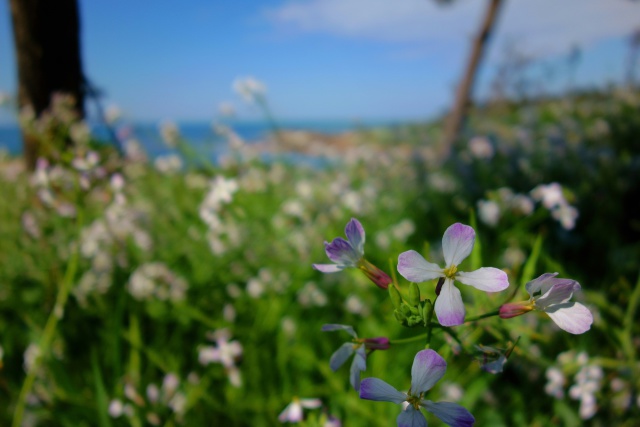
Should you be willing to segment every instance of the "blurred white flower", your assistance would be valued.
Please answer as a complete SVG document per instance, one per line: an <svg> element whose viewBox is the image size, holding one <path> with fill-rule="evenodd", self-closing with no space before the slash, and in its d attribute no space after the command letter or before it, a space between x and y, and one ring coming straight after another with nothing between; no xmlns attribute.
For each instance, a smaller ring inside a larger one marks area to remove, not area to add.
<svg viewBox="0 0 640 427"><path fill-rule="evenodd" d="M252 77L241 77L235 79L233 83L233 90L237 93L247 102L251 103L255 102L260 99L265 95L266 91L266 87L263 83Z"/></svg>
<svg viewBox="0 0 640 427"><path fill-rule="evenodd" d="M108 409L108 411L109 415L113 418L117 418L124 414L124 406L122 402L118 399L113 399L110 403Z"/></svg>
<svg viewBox="0 0 640 427"><path fill-rule="evenodd" d="M37 359L41 356L40 347L34 343L30 343L26 349L23 356L23 365L25 372L29 373L35 366Z"/></svg>
<svg viewBox="0 0 640 427"><path fill-rule="evenodd" d="M551 367L547 369L545 374L548 381L544 388L546 393L551 396L555 397L556 399L560 399L564 397L564 387L566 383L565 377L562 371L558 368L554 367Z"/></svg>
<svg viewBox="0 0 640 427"><path fill-rule="evenodd" d="M578 210L574 207L566 203L560 205L551 211L551 214L553 218L560 222L563 228L567 230L572 230L575 226L576 220L579 215Z"/></svg>
<svg viewBox="0 0 640 427"><path fill-rule="evenodd" d="M168 154L170 155L159 156L155 159L154 164L156 170L163 174L172 174L178 172L182 169L183 165L182 159L179 155L175 154Z"/></svg>
<svg viewBox="0 0 640 427"><path fill-rule="evenodd" d="M544 207L550 210L556 207L561 204L565 204L566 202L562 191L562 187L557 183L556 182L549 184L541 184L536 187L531 191L531 195L534 200L541 201Z"/></svg>
<svg viewBox="0 0 640 427"><path fill-rule="evenodd" d="M316 398L302 398L294 397L291 403L288 404L280 414L278 417L279 421L283 423L288 422L295 423L299 422L303 420L303 408L312 409L319 408L322 404L321 400Z"/></svg>
<svg viewBox="0 0 640 427"><path fill-rule="evenodd" d="M232 385L239 387L241 384L240 372L236 366L236 361L243 355L243 347L237 340L230 340L230 332L226 329L220 329L208 334L208 338L215 342L215 346L206 346L200 347L198 359L201 364L205 366L212 363L218 363L222 364L226 371Z"/></svg>
<svg viewBox="0 0 640 427"><path fill-rule="evenodd" d="M570 397L580 401L579 415L583 419L591 419L596 413L598 408L595 395L601 388L604 375L602 368L597 365L585 363L578 372L575 377L575 384L569 390Z"/></svg>
<svg viewBox="0 0 640 427"><path fill-rule="evenodd" d="M176 147L180 139L180 134L179 130L177 126L174 122L170 121L163 121L159 126L160 134L162 139L167 146L171 148Z"/></svg>
<svg viewBox="0 0 640 427"><path fill-rule="evenodd" d="M120 109L115 105L109 105L106 109L104 114L106 122L109 124L113 124L117 121L122 117L122 113Z"/></svg>
<svg viewBox="0 0 640 427"><path fill-rule="evenodd" d="M496 226L501 216L500 206L494 201L490 200L480 200L477 202L478 210L478 216L481 221L487 225L492 227Z"/></svg>
<svg viewBox="0 0 640 427"><path fill-rule="evenodd" d="M41 235L40 229L36 219L32 212L27 211L23 213L21 218L22 226L24 230L31 238L35 239L39 239Z"/></svg>
<svg viewBox="0 0 640 427"><path fill-rule="evenodd" d="M219 104L218 109L219 114L224 117L230 117L235 116L236 112L234 107L231 103L225 102Z"/></svg>
<svg viewBox="0 0 640 427"><path fill-rule="evenodd" d="M469 142L469 149L472 155L479 159L491 159L494 155L494 149L490 141L486 137L478 136L474 136Z"/></svg>
<svg viewBox="0 0 640 427"><path fill-rule="evenodd" d="M352 294L347 297L345 304L345 309L351 313L356 314L363 316L368 315L370 311L368 306L366 306L360 298L356 294Z"/></svg>
<svg viewBox="0 0 640 427"><path fill-rule="evenodd" d="M319 289L315 283L311 282L307 282L298 292L297 297L298 301L303 307L316 306L321 307L326 305L328 301L327 296Z"/></svg>
<svg viewBox="0 0 640 427"><path fill-rule="evenodd" d="M140 300L148 300L154 298L161 300L181 301L185 298L187 287L187 282L168 269L163 263L155 262L144 264L137 268L131 276L127 286L129 291L134 298Z"/></svg>
<svg viewBox="0 0 640 427"><path fill-rule="evenodd" d="M232 323L235 321L236 317L236 311L233 305L231 304L225 304L223 308L223 318L226 322Z"/></svg>

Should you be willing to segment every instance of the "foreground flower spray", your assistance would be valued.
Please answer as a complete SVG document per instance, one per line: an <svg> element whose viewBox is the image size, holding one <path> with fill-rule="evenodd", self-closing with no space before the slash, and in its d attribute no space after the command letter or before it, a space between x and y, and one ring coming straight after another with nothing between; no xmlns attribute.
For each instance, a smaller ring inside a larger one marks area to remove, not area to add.
<svg viewBox="0 0 640 427"><path fill-rule="evenodd" d="M570 299L582 288L575 280L555 278L559 273L545 273L525 285L529 300L521 302L506 302L494 310L467 319L463 295L455 282L492 294L509 289L509 279L506 272L496 267L481 267L467 273L461 267L464 260L472 254L476 238L475 230L471 226L455 223L445 230L442 240L444 267L427 261L424 256L414 250L403 252L398 256L397 271L409 284L404 286L364 258L365 229L357 219L352 218L345 227L346 239L338 237L329 243L325 241L325 252L333 264L313 264L313 268L324 273L336 273L349 268L359 269L379 288L387 291L394 309L395 320L404 327L422 329L421 333L411 338L391 339L387 337L359 338L352 326L330 323L323 326L322 331L341 331L351 335L352 339L342 344L330 357L329 365L335 372L352 356L349 382L361 399L395 403L403 406L396 420L398 427L427 427L427 421L423 409L451 427L473 427L475 419L471 412L457 403L444 401L435 402L428 397L429 392L445 374L448 367L444 357L431 347L435 329L443 334L446 342L451 342L452 354L459 354L468 346L470 358L479 362L484 375L500 374L516 350L519 338L499 348L478 343L469 346L455 328L464 325L471 326L485 318L496 317L506 320L532 311L544 312L562 329L572 334L580 334L589 330L593 321L593 316L587 307ZM410 388L406 391L399 390L382 379L374 377L361 378L362 373L367 373L368 359L375 350L393 350L394 346L407 344L422 346L416 353L412 364ZM320 408L321 402L314 398L311 405L303 399L295 398L279 417L282 422L299 422L304 420L302 408ZM582 407L594 395L576 391L572 394L580 397ZM431 281L434 286L427 286L429 297L425 298L425 288L420 289L418 283ZM504 295L503 301L512 298L515 292L511 292L512 296Z"/></svg>

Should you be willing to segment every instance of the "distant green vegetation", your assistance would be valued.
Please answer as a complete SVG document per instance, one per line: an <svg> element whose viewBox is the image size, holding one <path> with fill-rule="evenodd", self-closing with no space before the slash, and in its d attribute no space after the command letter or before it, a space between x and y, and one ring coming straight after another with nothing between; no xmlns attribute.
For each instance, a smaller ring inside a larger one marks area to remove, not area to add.
<svg viewBox="0 0 640 427"><path fill-rule="evenodd" d="M410 387L412 358L426 346L423 339L393 344L397 340L426 334L425 326L404 327L397 322L389 296L355 269L324 275L310 265L329 262L322 243L343 235L344 225L356 217L366 229L366 258L397 280L404 298L409 298L409 282L397 273L398 254L412 249L443 266L441 241L444 230L456 221L475 227L477 239L473 254L459 266L465 272L485 265L505 270L511 283L506 291L488 294L460 285L468 319L497 310L505 302L526 300L525 283L549 271L578 281L584 291L573 296L595 315L591 331L575 336L558 329L546 314L534 312L510 319L489 317L449 329L434 327L430 346L448 362L447 372L426 397L434 401L457 401L474 415L477 426L635 426L640 424L640 382L638 306L640 302L640 94L631 90L611 92L475 110L450 160L439 157L437 125L417 125L368 133L369 140L387 147L372 154L365 144L345 148L340 157L317 167L299 165L279 157L265 162L237 138L220 164L206 164L179 135L179 129L165 129L165 138L174 147L175 155L150 162L132 138L122 142L124 157L92 140L79 123L68 122L63 113L32 129L48 138L72 138L74 144L64 152L52 151L33 174L25 172L14 158L0 162L0 425L95 426L186 425L279 426L278 415L296 397L321 399L321 408L305 409L303 425L384 426L395 425L399 406L362 400L349 384L349 363L333 373L328 364L332 353L350 337L344 332L321 332L322 324L351 324L360 337L389 337L392 347L369 354L363 377L378 377L404 391ZM491 374L481 367L515 346L501 373ZM419 284L422 299L435 299L435 281ZM427 417L431 426L443 425L433 416Z"/></svg>

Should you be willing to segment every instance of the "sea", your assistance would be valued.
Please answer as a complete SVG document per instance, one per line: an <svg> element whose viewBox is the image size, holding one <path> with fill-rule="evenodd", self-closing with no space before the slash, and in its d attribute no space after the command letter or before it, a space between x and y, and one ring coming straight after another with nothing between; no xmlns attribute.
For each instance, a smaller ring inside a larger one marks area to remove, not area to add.
<svg viewBox="0 0 640 427"><path fill-rule="evenodd" d="M197 152L206 152L210 162L217 163L217 159L228 151L226 139L216 133L212 122L175 122L181 135ZM378 120L358 121L346 120L296 120L282 121L277 124L279 129L286 130L297 130L318 132L328 134L336 134L356 130L363 130L400 125L402 121L384 120ZM153 159L171 152L162 141L160 134L160 122L142 122L128 125L128 135L137 139L145 150L150 158ZM273 126L264 121L227 121L222 123L229 127L249 144L264 140L273 130ZM0 124L0 150L7 152L11 155L20 155L22 151L22 139L20 130L17 124L6 124ZM90 124L92 133L97 139L110 143L114 142L113 134L104 124ZM113 130L117 132L123 132L121 128Z"/></svg>

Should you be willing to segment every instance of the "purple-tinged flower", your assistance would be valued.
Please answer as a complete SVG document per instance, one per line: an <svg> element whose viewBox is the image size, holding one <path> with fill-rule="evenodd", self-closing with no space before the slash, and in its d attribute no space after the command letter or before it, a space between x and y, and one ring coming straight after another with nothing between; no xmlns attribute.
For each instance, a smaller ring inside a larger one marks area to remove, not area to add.
<svg viewBox="0 0 640 427"><path fill-rule="evenodd" d="M587 307L577 302L570 301L573 293L581 289L580 284L572 279L565 279L555 278L559 273L546 273L524 285L531 298L527 301L503 304L500 308L500 317L505 319L517 316L532 310L543 311L562 329L573 334L581 334L589 330L594 317Z"/></svg>
<svg viewBox="0 0 640 427"><path fill-rule="evenodd" d="M332 273L340 271L346 268L359 268L374 284L383 289L387 289L391 281L389 276L364 258L365 231L358 219L352 218L347 224L345 228L345 234L348 240L338 237L334 239L331 243L325 242L325 251L329 259L335 264L312 264L313 268L324 273Z"/></svg>
<svg viewBox="0 0 640 427"><path fill-rule="evenodd" d="M295 423L299 422L303 420L303 408L312 409L318 408L322 405L321 400L316 398L303 398L293 397L292 402L288 404L278 417L279 421L284 423L287 422Z"/></svg>
<svg viewBox="0 0 640 427"><path fill-rule="evenodd" d="M410 390L406 393L401 392L387 383L377 378L367 378L362 381L360 392L360 398L370 400L392 402L398 404L409 403L397 418L397 427L427 427L426 419L420 410L421 407L432 413L442 421L453 427L469 427L473 425L475 420L471 413L463 407L455 403L447 402L441 402L435 403L429 400L424 399L425 392L432 388L444 375L447 365L444 359L433 350L429 349L418 352L415 357L412 368L412 380Z"/></svg>
<svg viewBox="0 0 640 427"><path fill-rule="evenodd" d="M472 251L475 240L475 232L472 227L458 223L450 226L444 233L442 244L446 267L441 269L438 265L429 262L416 251L410 250L399 255L397 271L408 280L416 283L439 278L444 278L444 283L435 302L435 313L441 325L446 326L455 326L464 323L465 311L460 291L454 286L454 280L487 292L496 292L504 290L509 286L507 274L500 269L489 267L484 267L472 272L466 272L458 271L458 266Z"/></svg>
<svg viewBox="0 0 640 427"><path fill-rule="evenodd" d="M356 391L360 391L360 372L366 370L366 362L367 350L385 350L389 348L390 344L388 338L383 337L359 339L356 333L351 326L336 324L326 324L322 326L322 331L329 331L344 330L352 336L353 340L345 343L332 354L330 361L330 366L333 371L337 370L346 362L348 358L354 355L350 371L350 383Z"/></svg>

